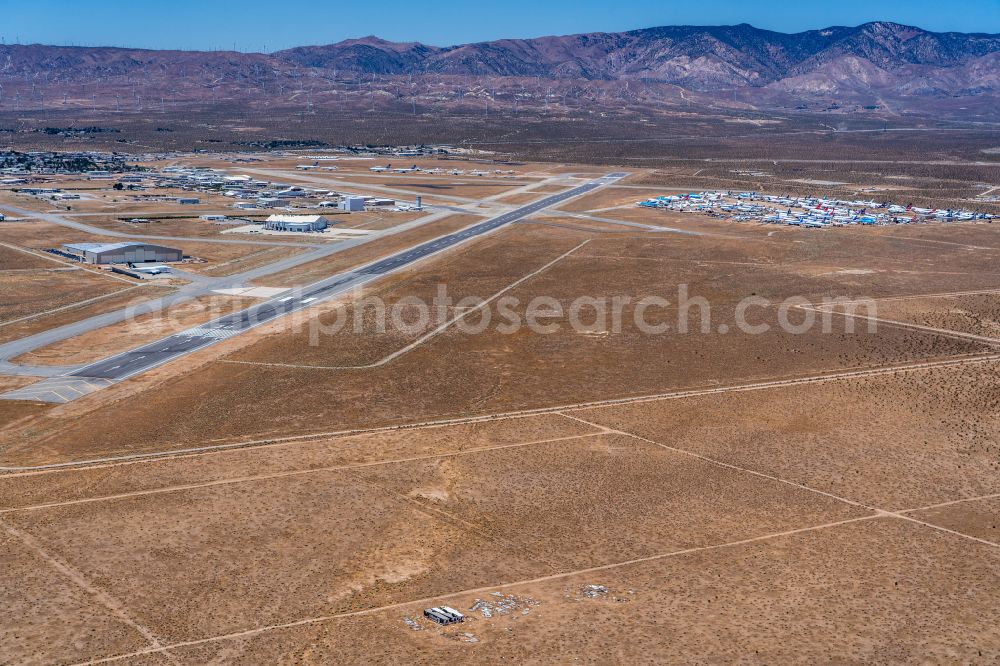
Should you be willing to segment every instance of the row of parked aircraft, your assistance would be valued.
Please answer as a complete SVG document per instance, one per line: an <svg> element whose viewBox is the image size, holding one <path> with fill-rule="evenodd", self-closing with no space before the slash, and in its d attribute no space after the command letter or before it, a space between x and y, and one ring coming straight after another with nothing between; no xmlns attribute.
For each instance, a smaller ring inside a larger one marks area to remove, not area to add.
<svg viewBox="0 0 1000 666"><path fill-rule="evenodd" d="M423 169L414 164L410 167L398 168L393 168L390 163L383 166L374 166L369 168L369 171L376 173L397 173L402 174L418 172L429 174L438 174L444 171L440 168ZM515 172L511 170L506 171L498 170L491 172L483 170L474 169L469 171L467 175L474 176L501 175L513 175ZM447 173L455 176L466 175L466 171L458 169L451 169Z"/></svg>
<svg viewBox="0 0 1000 666"><path fill-rule="evenodd" d="M372 172L377 173L391 172L404 174L405 173L412 173L420 170L415 164L408 168L393 168L390 163L384 166L375 166L368 169Z"/></svg>
<svg viewBox="0 0 1000 666"><path fill-rule="evenodd" d="M751 192L699 192L686 194L662 196L640 202L638 206L687 212L713 214L726 214L736 221L755 221L813 227L841 226L852 224L872 225L909 223L921 220L956 221L991 220L996 216L966 210L921 208L873 201L767 195Z"/></svg>

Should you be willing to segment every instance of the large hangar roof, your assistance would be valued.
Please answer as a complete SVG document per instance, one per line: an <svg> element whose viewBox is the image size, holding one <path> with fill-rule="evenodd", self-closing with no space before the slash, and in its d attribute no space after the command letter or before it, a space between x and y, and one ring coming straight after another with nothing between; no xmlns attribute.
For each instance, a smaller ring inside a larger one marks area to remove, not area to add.
<svg viewBox="0 0 1000 666"><path fill-rule="evenodd" d="M146 246L167 249L175 249L158 245L140 242L121 242L117 243L77 243L63 244L66 249L82 252L88 251L98 253L123 249L140 246Z"/></svg>
<svg viewBox="0 0 1000 666"><path fill-rule="evenodd" d="M121 242L117 243L75 243L65 244L64 247L68 249L83 252L89 251L98 253L111 250L115 250L137 245L142 245L142 243L134 243Z"/></svg>

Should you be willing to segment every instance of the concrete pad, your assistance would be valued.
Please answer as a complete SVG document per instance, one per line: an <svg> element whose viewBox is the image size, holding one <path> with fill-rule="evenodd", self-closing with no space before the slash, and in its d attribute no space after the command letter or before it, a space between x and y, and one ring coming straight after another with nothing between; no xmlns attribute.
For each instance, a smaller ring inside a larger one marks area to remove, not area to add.
<svg viewBox="0 0 1000 666"><path fill-rule="evenodd" d="M113 382L109 380L100 378L68 377L52 377L27 386L0 394L0 399L7 400L39 401L60 404L67 403L88 394L110 386Z"/></svg>
<svg viewBox="0 0 1000 666"><path fill-rule="evenodd" d="M237 287L235 288L226 288L213 290L213 293L235 296L259 298L264 299L274 297L289 290L286 288L255 287Z"/></svg>

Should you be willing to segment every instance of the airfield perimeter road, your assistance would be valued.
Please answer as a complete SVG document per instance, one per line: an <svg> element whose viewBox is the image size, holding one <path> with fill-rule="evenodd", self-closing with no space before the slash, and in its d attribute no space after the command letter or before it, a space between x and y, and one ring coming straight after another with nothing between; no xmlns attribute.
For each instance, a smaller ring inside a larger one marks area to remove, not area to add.
<svg viewBox="0 0 1000 666"><path fill-rule="evenodd" d="M322 299L327 299L398 270L422 259L444 251L461 243L603 186L616 182L628 174L617 172L609 174L567 191L552 195L495 217L402 251L353 270L335 275L297 290L294 296L278 297L126 352L121 353L72 371L61 377L52 378L0 396L6 399L31 399L64 402L89 392L57 391L50 398L45 394L46 383L63 384L77 380L95 390L141 373L288 314L301 310Z"/></svg>

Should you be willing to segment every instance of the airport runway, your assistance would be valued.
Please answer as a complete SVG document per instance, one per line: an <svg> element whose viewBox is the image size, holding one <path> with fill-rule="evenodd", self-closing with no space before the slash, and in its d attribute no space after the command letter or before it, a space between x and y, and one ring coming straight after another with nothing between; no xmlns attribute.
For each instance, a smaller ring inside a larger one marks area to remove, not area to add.
<svg viewBox="0 0 1000 666"><path fill-rule="evenodd" d="M49 379L12 392L26 396L19 398L65 402L65 382L79 381L79 390L103 388L102 382L118 382L283 316L308 307L318 301L332 297L443 251L572 198L613 183L624 177L626 173L612 173L565 192L551 195L517 209L405 250L353 270L322 280L297 291L294 296L279 297L134 349L82 367L60 378ZM46 384L55 380L61 380L60 389L50 396L46 393ZM3 398L12 399L9 392Z"/></svg>

